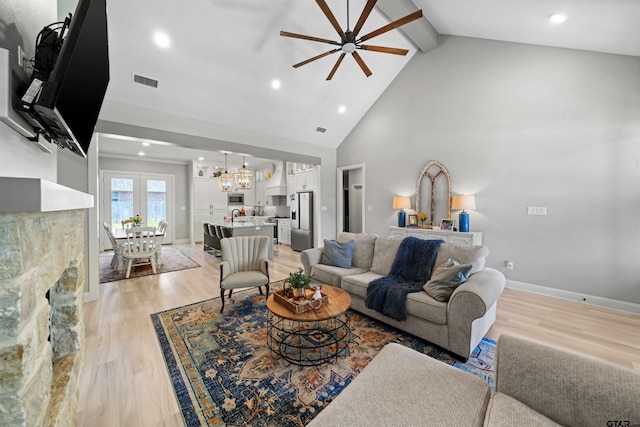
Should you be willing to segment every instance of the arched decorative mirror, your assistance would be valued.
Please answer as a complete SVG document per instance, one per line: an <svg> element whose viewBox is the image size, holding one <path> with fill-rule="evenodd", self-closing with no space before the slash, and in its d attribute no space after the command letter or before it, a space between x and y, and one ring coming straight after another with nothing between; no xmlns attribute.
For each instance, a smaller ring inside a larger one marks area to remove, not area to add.
<svg viewBox="0 0 640 427"><path fill-rule="evenodd" d="M439 224L441 219L446 218L451 218L451 182L449 174L446 168L439 162L432 160L423 168L417 180L415 200L415 208L416 212L421 212L420 207L422 197L429 201L428 206L429 223L432 225ZM424 177L428 178L430 186L425 191L422 187L422 182Z"/></svg>

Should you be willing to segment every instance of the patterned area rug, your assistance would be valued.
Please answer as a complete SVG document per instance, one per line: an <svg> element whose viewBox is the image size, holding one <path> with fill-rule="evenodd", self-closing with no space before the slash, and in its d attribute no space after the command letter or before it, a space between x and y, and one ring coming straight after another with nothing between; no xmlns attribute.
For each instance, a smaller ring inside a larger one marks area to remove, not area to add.
<svg viewBox="0 0 640 427"><path fill-rule="evenodd" d="M484 338L466 364L455 359L446 351L351 310L352 341L349 355L332 364L302 368L272 357L266 346L266 306L264 296L253 290L234 294L235 303L226 305L224 314L220 314L220 299L216 298L151 315L186 426L305 426L349 384L388 342L398 342L456 367L480 376L493 386L493 361L495 342Z"/></svg>
<svg viewBox="0 0 640 427"><path fill-rule="evenodd" d="M187 269L191 268L200 267L200 265L176 248L165 244L162 249L161 264L156 267L157 274ZM125 272L120 272L109 265L113 257L113 252L107 252L99 254L99 271L100 283L113 282L125 279ZM153 275L153 273L151 265L142 265L131 268L130 278Z"/></svg>

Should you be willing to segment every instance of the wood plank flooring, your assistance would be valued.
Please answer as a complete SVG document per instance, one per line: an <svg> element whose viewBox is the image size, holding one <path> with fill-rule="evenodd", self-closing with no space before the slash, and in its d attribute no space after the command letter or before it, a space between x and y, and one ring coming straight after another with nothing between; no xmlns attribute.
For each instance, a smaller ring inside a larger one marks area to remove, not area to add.
<svg viewBox="0 0 640 427"><path fill-rule="evenodd" d="M86 352L75 422L77 426L108 427L127 426L184 426L150 318L150 314L219 296L219 260L203 251L201 245L175 245L202 266L197 268L126 280L100 285L99 300L85 304ZM542 296L518 290L506 289L498 302L497 321L486 336L495 340L502 334L513 335L583 355L640 372L640 316ZM275 248L275 258L270 264L271 281L283 279L291 272L301 266L299 254L277 244Z"/></svg>

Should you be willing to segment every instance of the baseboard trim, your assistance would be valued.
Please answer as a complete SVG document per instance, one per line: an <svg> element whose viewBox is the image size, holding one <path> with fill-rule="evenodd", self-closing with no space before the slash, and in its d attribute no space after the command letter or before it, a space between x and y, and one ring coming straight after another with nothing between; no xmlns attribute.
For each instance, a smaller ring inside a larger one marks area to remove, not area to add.
<svg viewBox="0 0 640 427"><path fill-rule="evenodd" d="M592 295L582 294L576 292L547 287L528 283L511 280L506 280L506 287L530 292L538 294L557 298L586 304L640 315L640 304L631 303Z"/></svg>
<svg viewBox="0 0 640 427"><path fill-rule="evenodd" d="M190 240L188 239L178 239L173 241L173 244L189 244L190 242Z"/></svg>

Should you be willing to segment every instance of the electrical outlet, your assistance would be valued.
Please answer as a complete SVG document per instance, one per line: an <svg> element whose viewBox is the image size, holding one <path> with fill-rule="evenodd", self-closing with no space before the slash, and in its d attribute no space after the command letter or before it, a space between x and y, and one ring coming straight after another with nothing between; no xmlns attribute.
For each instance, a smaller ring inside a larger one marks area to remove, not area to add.
<svg viewBox="0 0 640 427"><path fill-rule="evenodd" d="M527 214L530 215L547 215L547 208L545 207L528 207L527 210Z"/></svg>
<svg viewBox="0 0 640 427"><path fill-rule="evenodd" d="M369 205L367 210L370 212L373 212L374 208L372 205Z"/></svg>
<svg viewBox="0 0 640 427"><path fill-rule="evenodd" d="M512 261L510 260L506 260L505 262L505 266L507 270L512 271L514 269L514 265Z"/></svg>

